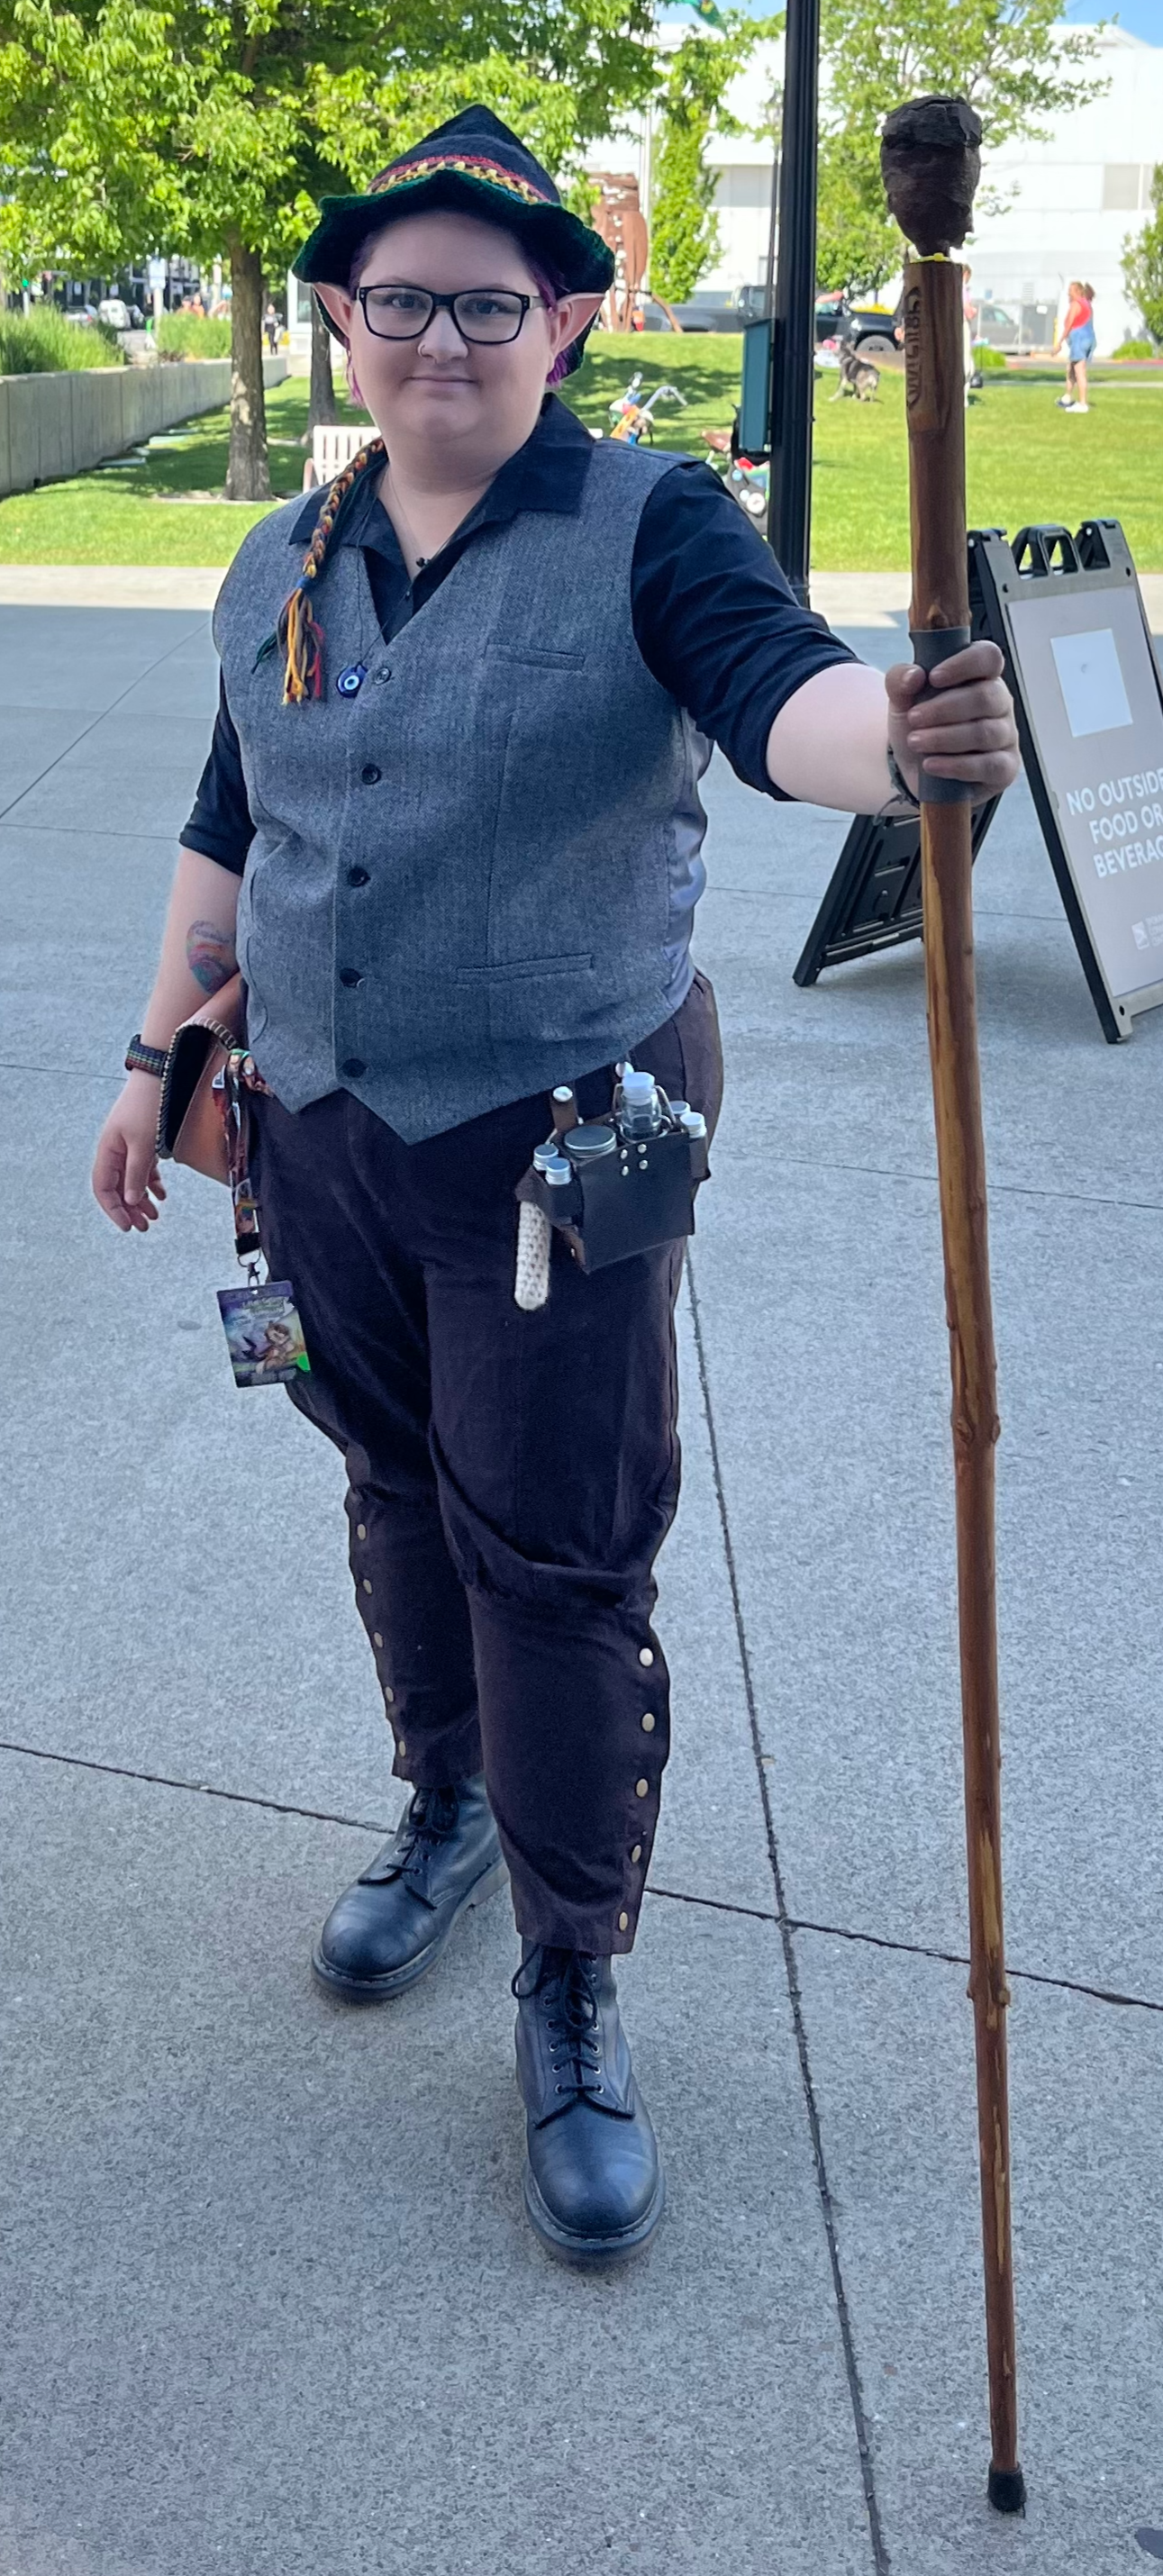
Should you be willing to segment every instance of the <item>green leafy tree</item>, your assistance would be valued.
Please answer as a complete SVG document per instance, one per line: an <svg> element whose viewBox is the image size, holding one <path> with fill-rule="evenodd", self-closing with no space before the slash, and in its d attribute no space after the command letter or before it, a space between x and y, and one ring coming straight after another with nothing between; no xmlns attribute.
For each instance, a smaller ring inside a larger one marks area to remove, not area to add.
<svg viewBox="0 0 1163 2576"><path fill-rule="evenodd" d="M1129 237L1124 250L1123 269L1128 292L1135 302L1147 331L1155 343L1163 343L1163 162L1154 167L1151 196L1152 216L1138 236Z"/></svg>
<svg viewBox="0 0 1163 2576"><path fill-rule="evenodd" d="M1086 68L1094 62L1096 35L1093 27L1063 28L1060 0L925 0L908 0L908 7L888 8L883 0L822 0L824 74L820 163L818 280L821 286L860 294L878 286L901 264L902 238L885 211L879 171L879 132L886 113L908 98L928 92L961 94L977 109L985 123L987 148L996 148L1017 136L1039 136L1053 117L1098 95L1107 84Z"/></svg>
<svg viewBox="0 0 1163 2576"><path fill-rule="evenodd" d="M856 297L873 292L899 263L901 252L900 233L887 217L878 164L864 149L863 138L841 131L820 136L819 155L816 277L819 288Z"/></svg>
<svg viewBox="0 0 1163 2576"><path fill-rule="evenodd" d="M648 93L655 75L650 0L476 0L470 13L451 0L71 0L0 0L0 254L41 267L79 267L103 274L157 242L205 261L227 252L232 290L232 384L228 498L269 498L261 356L264 277L278 277L311 227L320 195L362 187L385 161L470 100L481 99L523 130L554 171L573 177L584 146Z"/></svg>
<svg viewBox="0 0 1163 2576"><path fill-rule="evenodd" d="M685 301L717 258L721 232L714 209L716 176L703 157L712 128L725 135L737 135L746 130L726 106L726 92L760 39L780 33L784 17L750 18L737 9L715 10L713 36L691 28L669 58L659 105L658 139L653 162L650 216L650 284L657 293L672 303Z"/></svg>

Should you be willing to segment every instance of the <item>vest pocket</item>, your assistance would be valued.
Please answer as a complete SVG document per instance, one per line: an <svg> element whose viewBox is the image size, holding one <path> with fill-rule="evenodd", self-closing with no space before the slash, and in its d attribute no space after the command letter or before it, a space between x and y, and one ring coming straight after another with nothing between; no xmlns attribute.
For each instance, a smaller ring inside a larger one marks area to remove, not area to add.
<svg viewBox="0 0 1163 2576"><path fill-rule="evenodd" d="M574 1040L592 1008L595 980L595 958L589 951L542 958L531 958L497 965L455 969L455 983L476 997L476 1009L485 1019L490 1043L508 1052L521 1045Z"/></svg>
<svg viewBox="0 0 1163 2576"><path fill-rule="evenodd" d="M585 667L587 656L584 650L541 648L530 646L503 645L495 647L494 660L500 663L512 663L535 668L577 670Z"/></svg>

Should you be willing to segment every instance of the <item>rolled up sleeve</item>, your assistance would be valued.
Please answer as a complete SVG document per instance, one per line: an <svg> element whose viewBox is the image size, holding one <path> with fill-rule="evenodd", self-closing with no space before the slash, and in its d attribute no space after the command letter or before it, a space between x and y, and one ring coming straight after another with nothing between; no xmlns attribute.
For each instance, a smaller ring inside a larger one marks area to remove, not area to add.
<svg viewBox="0 0 1163 2576"><path fill-rule="evenodd" d="M250 813L237 732L227 706L224 686L220 677L219 700L210 753L200 779L192 812L179 837L180 844L205 856L241 877L255 829Z"/></svg>
<svg viewBox="0 0 1163 2576"><path fill-rule="evenodd" d="M774 555L712 469L695 460L683 460L655 486L643 511L633 557L632 612L637 646L655 678L676 697L703 732L717 743L741 781L780 801L789 801L766 773L766 747L771 724L788 699L817 671L858 659L813 613L800 607Z"/></svg>

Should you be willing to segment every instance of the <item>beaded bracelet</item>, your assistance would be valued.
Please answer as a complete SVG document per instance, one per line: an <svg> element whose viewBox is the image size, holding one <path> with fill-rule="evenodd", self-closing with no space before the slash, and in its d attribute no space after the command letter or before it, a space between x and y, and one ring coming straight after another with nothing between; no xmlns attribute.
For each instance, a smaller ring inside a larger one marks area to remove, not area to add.
<svg viewBox="0 0 1163 2576"><path fill-rule="evenodd" d="M130 1040L124 1060L126 1071L140 1070L160 1080L164 1075L168 1058L168 1050L146 1045L138 1032Z"/></svg>

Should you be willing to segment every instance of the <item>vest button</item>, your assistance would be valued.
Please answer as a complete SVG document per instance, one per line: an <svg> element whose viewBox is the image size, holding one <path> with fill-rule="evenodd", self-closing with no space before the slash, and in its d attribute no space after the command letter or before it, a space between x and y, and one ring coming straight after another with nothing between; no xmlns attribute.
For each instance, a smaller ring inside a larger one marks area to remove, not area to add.
<svg viewBox="0 0 1163 2576"><path fill-rule="evenodd" d="M339 970L339 979L342 985L348 988L358 987L364 979L361 972L351 967Z"/></svg>
<svg viewBox="0 0 1163 2576"><path fill-rule="evenodd" d="M382 773L379 767L372 763L366 763L361 770L361 778L363 783L370 785L377 783L381 780Z"/></svg>
<svg viewBox="0 0 1163 2576"><path fill-rule="evenodd" d="M343 1060L340 1069L344 1075L353 1079L357 1079L363 1076L367 1069L365 1060L358 1057L350 1057Z"/></svg>
<svg viewBox="0 0 1163 2576"><path fill-rule="evenodd" d="M361 887L367 885L370 881L370 875L366 869L359 867L353 867L348 871L347 882L351 887Z"/></svg>

